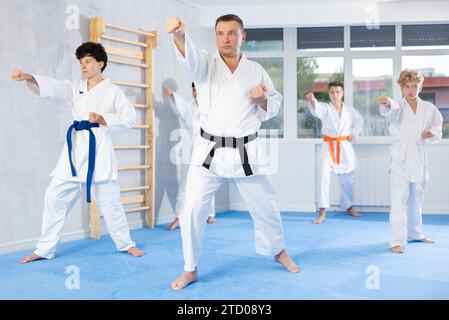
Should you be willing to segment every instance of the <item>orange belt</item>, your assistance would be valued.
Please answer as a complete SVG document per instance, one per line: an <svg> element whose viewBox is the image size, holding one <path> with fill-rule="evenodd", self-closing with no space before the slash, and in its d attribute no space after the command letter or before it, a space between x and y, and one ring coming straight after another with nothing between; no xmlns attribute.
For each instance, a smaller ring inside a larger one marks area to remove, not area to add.
<svg viewBox="0 0 449 320"><path fill-rule="evenodd" d="M334 163L340 164L340 142L343 141L348 140L348 136L339 136L335 138L327 136L324 136L323 140L329 143L330 151L332 159ZM333 142L336 141L337 148L336 151L336 158L334 154L334 149Z"/></svg>

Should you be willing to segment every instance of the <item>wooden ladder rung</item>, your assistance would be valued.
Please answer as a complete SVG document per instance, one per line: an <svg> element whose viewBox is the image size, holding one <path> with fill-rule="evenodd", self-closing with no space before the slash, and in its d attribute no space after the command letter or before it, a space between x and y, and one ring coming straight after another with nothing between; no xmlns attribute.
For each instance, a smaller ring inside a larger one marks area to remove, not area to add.
<svg viewBox="0 0 449 320"><path fill-rule="evenodd" d="M137 166L130 166L120 167L119 166L118 171L122 171L137 170L143 170L148 169L151 167L147 165L139 165Z"/></svg>
<svg viewBox="0 0 449 320"><path fill-rule="evenodd" d="M134 107L138 108L142 108L146 109L149 108L149 105L145 104L134 104Z"/></svg>
<svg viewBox="0 0 449 320"><path fill-rule="evenodd" d="M131 212L142 211L148 210L151 208L148 206L140 206L142 207L129 208L125 208L125 212L127 213Z"/></svg>
<svg viewBox="0 0 449 320"><path fill-rule="evenodd" d="M142 149L148 149L151 147L148 145L116 145L115 144L114 149L119 150L125 150Z"/></svg>
<svg viewBox="0 0 449 320"><path fill-rule="evenodd" d="M136 186L138 187L133 187L123 188L119 191L123 192L129 192L136 191L149 190L150 188L150 186Z"/></svg>
<svg viewBox="0 0 449 320"><path fill-rule="evenodd" d="M150 86L148 84L142 83L129 82L125 81L120 81L114 80L113 83L117 85L128 86L143 88L150 88Z"/></svg>
<svg viewBox="0 0 449 320"><path fill-rule="evenodd" d="M115 24L109 23L105 23L105 26L111 28L117 29L134 33L142 35L150 36L154 37L155 35L155 33L151 32L147 32L140 30L127 27Z"/></svg>
<svg viewBox="0 0 449 320"><path fill-rule="evenodd" d="M104 35L101 35L101 38L109 40L123 43L127 44L134 45L146 48L148 48L148 44L142 42L138 42L125 39L117 37L106 35L102 34Z"/></svg>
<svg viewBox="0 0 449 320"><path fill-rule="evenodd" d="M123 64L135 66L145 68L149 68L149 66L148 64L131 61L119 59L112 58L108 58L108 62L116 63L119 64Z"/></svg>
<svg viewBox="0 0 449 320"><path fill-rule="evenodd" d="M145 196L143 195L133 195L135 196L130 196L122 197L121 200L122 204L124 205L140 203L145 202Z"/></svg>
<svg viewBox="0 0 449 320"><path fill-rule="evenodd" d="M132 128L135 129L149 129L150 127L149 125L145 125L141 124L142 125L136 125Z"/></svg>
<svg viewBox="0 0 449 320"><path fill-rule="evenodd" d="M107 53L112 55L126 57L140 60L144 60L144 54L141 52L133 50L117 47L106 45L104 45L104 49L105 48Z"/></svg>

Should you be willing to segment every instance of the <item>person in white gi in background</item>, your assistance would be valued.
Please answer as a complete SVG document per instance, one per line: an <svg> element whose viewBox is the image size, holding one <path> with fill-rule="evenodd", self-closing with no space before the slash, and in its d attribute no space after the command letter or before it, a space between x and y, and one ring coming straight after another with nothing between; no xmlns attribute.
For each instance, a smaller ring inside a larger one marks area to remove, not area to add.
<svg viewBox="0 0 449 320"><path fill-rule="evenodd" d="M172 290L180 290L189 284L198 280L197 267L208 210L214 194L227 177L232 179L249 208L255 229L256 251L261 254L271 255L290 272L298 272L299 268L292 261L284 248L282 224L280 214L275 204L275 195L268 173L268 164L264 162L265 157L258 146L257 132L262 122L276 115L279 110L282 97L275 89L269 76L260 65L248 59L239 51L246 35L243 29L243 22L238 16L230 14L217 18L215 28L216 44L219 50L213 54L198 50L186 32L184 25L178 17L171 17L166 24L166 31L173 34L176 56L194 82L198 91L198 103L201 127L201 138L197 140L193 153L187 181L186 205L180 215L180 221L184 259L184 270L178 278L171 283Z"/></svg>
<svg viewBox="0 0 449 320"><path fill-rule="evenodd" d="M200 131L199 116L196 87L192 81L192 94L194 101L190 103L185 100L170 88L166 87L163 88L163 92L169 99L170 104L174 112L182 121L187 132L188 136L181 141L188 141L188 148L185 143L182 144L183 152L188 150L190 159L195 141L200 138ZM185 203L186 185L187 176L190 163L184 163L184 157L180 166L181 172L176 205L175 210L176 217L170 225L165 228L166 230L171 231L179 227L179 215ZM207 220L207 223L212 224L216 223L215 212L215 202L213 198Z"/></svg>
<svg viewBox="0 0 449 320"><path fill-rule="evenodd" d="M405 69L400 73L398 81L403 95L403 100L398 103L387 97L380 97L378 101L380 106L380 113L390 122L389 131L393 140L390 157L390 179L391 197L390 220L392 228L392 238L390 243L391 253L404 253L407 241L419 241L427 243L435 243L430 239L425 237L422 230L422 206L426 185L429 179L428 172L428 163L426 145L441 140L442 136L442 125L443 119L441 113L432 103L424 101L418 96L422 89L424 78L417 70Z"/></svg>
<svg viewBox="0 0 449 320"><path fill-rule="evenodd" d="M56 98L62 102L71 104L74 123L69 130L66 143L56 167L50 175L52 179L46 191L45 196L41 234L36 250L30 255L20 260L21 264L41 259L51 259L55 256L56 247L60 239L66 216L80 197L82 190L86 185L88 203L90 200L90 188L105 220L107 228L118 250L130 253L134 256L141 256L145 253L138 249L131 239L128 224L120 197L120 189L117 180L117 163L110 133L116 131L130 128L135 124L136 112L130 101L126 98L122 91L108 79L103 79L102 72L107 66L107 54L101 44L86 42L75 51L85 80L59 81L48 77L28 74L16 69L11 74L12 79L26 82L32 93L40 97Z"/></svg>
<svg viewBox="0 0 449 320"><path fill-rule="evenodd" d="M321 147L320 180L318 192L318 201L319 215L313 222L317 224L322 223L325 219L326 214L325 210L329 208L329 193L330 181L332 170L338 176L341 188L340 207L348 212L347 213L355 217L361 217L360 213L353 209L353 191L355 180L354 174L357 166L356 158L352 143L362 131L363 123L363 119L356 109L343 103L344 88L342 82L337 81L329 83L329 95L331 102L330 104L317 101L311 91L306 94L306 98L309 102L309 109L312 115L320 119L322 123L323 142Z"/></svg>

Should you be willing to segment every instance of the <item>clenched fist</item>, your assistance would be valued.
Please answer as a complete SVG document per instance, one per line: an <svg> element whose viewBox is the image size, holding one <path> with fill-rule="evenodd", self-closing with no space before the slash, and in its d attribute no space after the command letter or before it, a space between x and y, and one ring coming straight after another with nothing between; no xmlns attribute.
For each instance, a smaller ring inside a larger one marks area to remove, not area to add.
<svg viewBox="0 0 449 320"><path fill-rule="evenodd" d="M308 91L310 92L307 92L305 96L306 100L311 101L315 100L315 97L313 92L312 91Z"/></svg>
<svg viewBox="0 0 449 320"><path fill-rule="evenodd" d="M389 98L385 96L381 96L378 100L378 104L381 105L382 105L389 108L390 106Z"/></svg>
<svg viewBox="0 0 449 320"><path fill-rule="evenodd" d="M166 32L169 33L173 33L174 36L180 36L184 35L185 31L185 26L181 20L179 18L175 17L172 17L168 19L165 25Z"/></svg>
<svg viewBox="0 0 449 320"><path fill-rule="evenodd" d="M430 138L434 136L434 135L431 131L427 130L426 130L422 132L422 137L425 138Z"/></svg>
<svg viewBox="0 0 449 320"><path fill-rule="evenodd" d="M263 84L261 84L256 87L252 89L251 88L250 94L251 98L253 101L254 102L260 106L266 106L267 98L265 93L267 90L266 86Z"/></svg>
<svg viewBox="0 0 449 320"><path fill-rule="evenodd" d="M107 125L104 119L101 115L96 113L90 112L88 121L92 123L98 123L98 124L106 126Z"/></svg>
<svg viewBox="0 0 449 320"><path fill-rule="evenodd" d="M13 70L10 75L13 80L18 81L30 80L34 77L32 75L25 73L19 70Z"/></svg>

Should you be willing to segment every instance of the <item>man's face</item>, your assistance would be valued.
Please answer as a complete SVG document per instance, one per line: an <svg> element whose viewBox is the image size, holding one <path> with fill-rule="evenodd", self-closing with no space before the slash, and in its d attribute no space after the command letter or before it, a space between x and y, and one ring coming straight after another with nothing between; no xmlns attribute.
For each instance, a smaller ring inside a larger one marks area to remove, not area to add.
<svg viewBox="0 0 449 320"><path fill-rule="evenodd" d="M344 93L343 88L339 86L333 86L329 88L329 96L331 101L335 106L335 104L339 104L342 101Z"/></svg>
<svg viewBox="0 0 449 320"><path fill-rule="evenodd" d="M89 79L100 74L101 74L101 68L103 67L104 63L105 62L100 62L96 61L96 59L90 56L85 56L87 57L84 57L79 60L80 64L80 68L84 78Z"/></svg>
<svg viewBox="0 0 449 320"><path fill-rule="evenodd" d="M239 23L235 21L220 21L215 28L216 42L219 53L223 56L230 57L234 57L240 54L240 49L245 39L246 35L243 31Z"/></svg>
<svg viewBox="0 0 449 320"><path fill-rule="evenodd" d="M401 88L401 90L403 94L406 99L412 99L412 100L416 99L421 91L422 87L420 85L417 81L409 81L411 82L406 82Z"/></svg>
<svg viewBox="0 0 449 320"><path fill-rule="evenodd" d="M196 88L192 88L192 95L195 100L197 100L197 93Z"/></svg>

